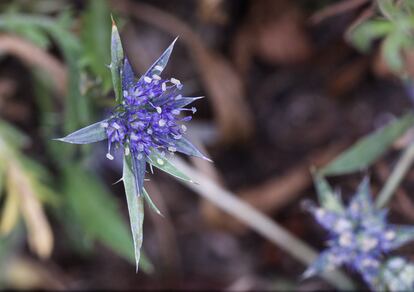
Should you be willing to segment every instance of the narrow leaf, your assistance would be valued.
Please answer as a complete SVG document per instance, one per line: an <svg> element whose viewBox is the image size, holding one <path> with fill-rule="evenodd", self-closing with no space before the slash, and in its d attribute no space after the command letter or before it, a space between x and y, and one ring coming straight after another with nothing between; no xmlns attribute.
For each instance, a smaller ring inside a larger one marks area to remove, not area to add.
<svg viewBox="0 0 414 292"><path fill-rule="evenodd" d="M155 204L152 200L150 196L146 190L144 189L143 188L143 193L144 197L148 204L158 215L163 216L162 214Z"/></svg>
<svg viewBox="0 0 414 292"><path fill-rule="evenodd" d="M99 241L119 255L131 262L135 263L135 256L129 228L117 207L117 202L114 196L108 190L101 180L91 172L86 171L85 169L77 165L67 165L64 174L64 181L63 185L65 198L71 215L73 216L76 223L83 229L86 234ZM149 272L148 267L152 267L150 263L145 264L142 259L140 265L144 271Z"/></svg>
<svg viewBox="0 0 414 292"><path fill-rule="evenodd" d="M119 33L116 24L112 18L112 24L111 47L111 62L110 67L112 78L113 85L117 102L121 102L122 98L122 82L121 69L123 65L122 63L124 55L121 41Z"/></svg>
<svg viewBox="0 0 414 292"><path fill-rule="evenodd" d="M313 177L316 190L317 190L318 198L320 205L325 209L336 212L340 213L344 212L344 208L343 204L340 199L340 198L337 193L336 195L335 193L325 178L317 174L316 173Z"/></svg>
<svg viewBox="0 0 414 292"><path fill-rule="evenodd" d="M169 160L162 156L156 151L154 150L149 157L148 162L152 165L165 172L177 178L184 180L184 181L193 182L190 178L175 167Z"/></svg>
<svg viewBox="0 0 414 292"><path fill-rule="evenodd" d="M132 156L132 169L134 173L136 189L137 189L137 194L139 197L142 193L142 192L144 185L144 180L146 168L146 161L144 158L140 159L139 160L136 156Z"/></svg>
<svg viewBox="0 0 414 292"><path fill-rule="evenodd" d="M101 121L83 128L72 133L65 137L56 139L55 140L73 144L87 144L96 142L101 141L107 139L105 128L102 126L105 121Z"/></svg>
<svg viewBox="0 0 414 292"><path fill-rule="evenodd" d="M151 77L155 74L156 75L160 75L165 68L168 62L174 46L176 41L177 41L178 37L177 37L164 52L154 63L146 72L141 78L142 79L146 76Z"/></svg>
<svg viewBox="0 0 414 292"><path fill-rule="evenodd" d="M403 134L409 128L414 124L414 114L410 112L402 117L394 121L382 128L364 137L358 141L352 146L341 154L333 161L319 171L319 174L324 175L340 175L362 170L369 166L389 149L393 142Z"/></svg>
<svg viewBox="0 0 414 292"><path fill-rule="evenodd" d="M137 271L140 258L140 250L142 245L143 237L143 231L144 209L144 196L138 196L138 190L136 186L135 180L135 176L133 171L128 160L130 160L130 156L124 156L123 169L123 181L125 189L127 201L130 220L131 229L133 238L135 254L136 263Z"/></svg>
<svg viewBox="0 0 414 292"><path fill-rule="evenodd" d="M183 97L179 99L174 101L172 105L175 109L176 108L184 107L192 103L197 100L204 98L204 96L199 96L201 97Z"/></svg>
<svg viewBox="0 0 414 292"><path fill-rule="evenodd" d="M178 152L180 152L187 155L194 156L201 158L202 158L211 162L212 161L208 158L197 149L190 141L183 137L181 139L177 140L174 141L174 145Z"/></svg>
<svg viewBox="0 0 414 292"><path fill-rule="evenodd" d="M122 73L122 89L125 90L129 89L134 83L135 76L132 68L129 62L128 58L125 57L124 62Z"/></svg>

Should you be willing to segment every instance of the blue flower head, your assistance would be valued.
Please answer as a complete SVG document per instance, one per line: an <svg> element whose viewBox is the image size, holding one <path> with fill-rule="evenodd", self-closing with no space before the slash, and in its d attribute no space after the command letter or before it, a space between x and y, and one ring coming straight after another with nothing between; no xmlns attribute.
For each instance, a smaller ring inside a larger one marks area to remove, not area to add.
<svg viewBox="0 0 414 292"><path fill-rule="evenodd" d="M106 157L111 160L115 158L112 154L112 149L123 149L125 156L131 157L133 171L136 178L136 184L140 194L143 189L143 185L147 162L158 167L157 161L164 161L165 157L178 152L210 160L185 138L187 128L185 123L191 120L191 115L196 112L196 107L188 107L191 103L203 97L188 97L182 95L183 84L177 78L164 78L160 76L166 66L176 41L175 39L172 43L143 76L137 79L127 58L123 58L121 71L122 87L122 97L118 105L114 108L110 117L100 122L79 130L59 140L66 142L78 144L84 144L108 139L108 150Z"/></svg>
<svg viewBox="0 0 414 292"><path fill-rule="evenodd" d="M329 234L328 246L305 272L304 277L306 278L338 266L344 265L358 272L363 278L366 283L372 288L378 287L381 281L381 271L383 256L389 252L414 239L414 227L402 226L387 223L386 210L376 208L373 204L369 187L369 179L364 179L348 206L344 207L338 194L329 194L323 198L331 198L321 202L321 208L310 203L307 207L317 221Z"/></svg>

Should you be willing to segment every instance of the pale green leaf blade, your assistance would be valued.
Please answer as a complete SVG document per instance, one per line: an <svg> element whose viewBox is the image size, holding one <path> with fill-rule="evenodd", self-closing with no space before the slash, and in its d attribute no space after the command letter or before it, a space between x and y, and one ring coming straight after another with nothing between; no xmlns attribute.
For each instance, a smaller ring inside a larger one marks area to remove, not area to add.
<svg viewBox="0 0 414 292"><path fill-rule="evenodd" d="M144 205L144 196L139 196L135 181L135 177L131 167L130 168L131 163L130 162L131 156L124 156L123 167L123 181L125 189L127 201L130 220L130 223L133 239L135 254L136 266L138 271L138 266L140 259L140 250L142 246L143 236Z"/></svg>
<svg viewBox="0 0 414 292"><path fill-rule="evenodd" d="M357 171L361 171L369 166L389 149L393 142L409 129L414 123L414 114L411 112L392 122L380 129L360 139L356 143L341 154L333 161L326 166L319 170L319 174L324 175L338 175L351 173Z"/></svg>
<svg viewBox="0 0 414 292"><path fill-rule="evenodd" d="M189 177L179 170L165 157L161 156L158 152L154 150L151 154L148 159L148 163L165 172L179 179L190 182L195 182L189 178Z"/></svg>
<svg viewBox="0 0 414 292"><path fill-rule="evenodd" d="M107 137L105 129L103 125L106 121L101 121L99 122L98 122L78 130L66 136L66 137L55 139L56 140L68 143L75 144L87 144L96 142L101 141L107 139Z"/></svg>
<svg viewBox="0 0 414 292"><path fill-rule="evenodd" d="M66 202L70 212L74 217L75 222L84 230L87 235L99 241L119 255L129 261L135 264L135 259L134 250L128 225L124 220L117 206L118 203L115 198L108 190L99 178L78 165L67 165L64 172L63 188ZM152 272L152 264L144 259L140 263L141 268L146 272Z"/></svg>
<svg viewBox="0 0 414 292"><path fill-rule="evenodd" d="M317 191L318 196L318 200L321 206L325 209L336 212L341 213L344 211L344 207L338 194L336 194L327 181L324 177L317 174L316 173L313 177L315 187Z"/></svg>
<svg viewBox="0 0 414 292"><path fill-rule="evenodd" d="M146 190L144 189L143 188L143 193L144 197L148 204L158 215L163 216L163 214L161 212L152 200L150 196Z"/></svg>
<svg viewBox="0 0 414 292"><path fill-rule="evenodd" d="M122 79L121 72L123 64L123 60L124 56L122 45L118 29L113 19L112 20L112 24L111 47L111 62L110 67L112 78L113 85L117 102L122 102Z"/></svg>

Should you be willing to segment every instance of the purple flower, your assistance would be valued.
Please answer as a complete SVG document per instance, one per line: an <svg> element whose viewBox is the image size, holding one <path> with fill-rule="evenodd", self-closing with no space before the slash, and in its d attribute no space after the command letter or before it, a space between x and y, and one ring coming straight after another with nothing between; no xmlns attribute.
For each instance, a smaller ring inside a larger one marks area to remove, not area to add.
<svg viewBox="0 0 414 292"><path fill-rule="evenodd" d="M341 206L337 208L318 207L310 203L307 207L313 215L318 223L329 233L328 247L304 273L304 278L309 277L326 270L337 266L344 265L358 272L369 286L374 289L381 281L380 273L381 269L381 262L385 254L414 239L414 228L407 226L400 226L387 223L386 216L388 211L375 208L372 202L368 179L364 179L360 185L357 192L351 200L347 208Z"/></svg>
<svg viewBox="0 0 414 292"><path fill-rule="evenodd" d="M155 162L177 152L210 160L205 156L192 143L184 137L187 129L185 122L191 121L191 114L195 114L196 108L187 106L202 97L187 97L182 95L183 84L176 78L167 79L160 76L165 67L172 52L175 41L173 42L143 76L137 79L127 58L120 61L122 86L122 97L109 118L103 121L86 127L58 140L70 143L85 144L108 139L108 151L106 157L111 160L115 157L111 154L113 149L122 149L130 162L135 178L135 183L139 194L141 194L146 170L146 163L160 167L160 165Z"/></svg>

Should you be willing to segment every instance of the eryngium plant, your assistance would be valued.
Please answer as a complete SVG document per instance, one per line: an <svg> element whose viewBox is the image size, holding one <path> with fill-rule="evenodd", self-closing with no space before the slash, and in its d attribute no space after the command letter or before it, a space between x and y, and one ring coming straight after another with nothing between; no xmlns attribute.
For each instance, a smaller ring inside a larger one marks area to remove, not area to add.
<svg viewBox="0 0 414 292"><path fill-rule="evenodd" d="M405 287L410 284L410 290L414 288L414 277L411 270L406 271L406 276L394 280L390 283L390 274L397 265L392 261L386 262L385 255L393 250L414 239L414 227L397 225L388 223L386 218L388 209L379 209L373 204L369 184L369 180L365 177L349 204L345 207L339 195L332 193L325 181L317 180L317 185L319 189L320 207L310 203L306 205L316 220L329 234L328 246L305 272L304 277L306 278L333 268L344 265L359 273L370 288L376 291L392 287Z"/></svg>
<svg viewBox="0 0 414 292"><path fill-rule="evenodd" d="M147 165L154 166L176 177L192 181L173 166L169 160L170 156L177 152L210 160L184 137L187 127L183 124L191 120L191 116L183 116L184 113L194 114L197 109L185 107L201 97L186 97L181 94L183 86L179 80L174 78L166 79L160 76L165 68L172 52L175 40L146 72L143 76L136 78L128 59L125 57L117 28L113 21L111 44L111 62L110 66L117 105L113 110L111 116L104 120L88 126L57 140L75 144L87 144L108 139L108 151L106 155L108 159L113 160L112 149L119 149L123 151L124 157L123 180L126 191L135 251L136 262L138 266L142 242L143 200L144 198L156 212L161 214L151 200L144 188L144 179Z"/></svg>

